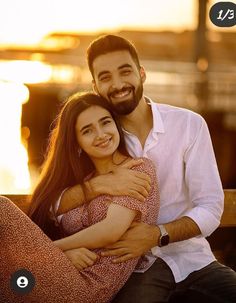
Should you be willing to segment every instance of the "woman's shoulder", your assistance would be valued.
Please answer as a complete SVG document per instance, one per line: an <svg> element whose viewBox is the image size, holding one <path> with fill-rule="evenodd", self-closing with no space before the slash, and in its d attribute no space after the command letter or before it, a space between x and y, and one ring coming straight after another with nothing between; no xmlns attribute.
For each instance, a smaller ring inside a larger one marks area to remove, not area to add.
<svg viewBox="0 0 236 303"><path fill-rule="evenodd" d="M150 159L145 157L139 157L134 159L138 160L142 160L143 162L143 164L147 165L151 165L154 166L154 162Z"/></svg>
<svg viewBox="0 0 236 303"><path fill-rule="evenodd" d="M134 159L138 160L142 160L143 162L139 165L133 167L133 169L143 172L154 172L156 171L155 166L153 161L148 158L144 157L139 157Z"/></svg>

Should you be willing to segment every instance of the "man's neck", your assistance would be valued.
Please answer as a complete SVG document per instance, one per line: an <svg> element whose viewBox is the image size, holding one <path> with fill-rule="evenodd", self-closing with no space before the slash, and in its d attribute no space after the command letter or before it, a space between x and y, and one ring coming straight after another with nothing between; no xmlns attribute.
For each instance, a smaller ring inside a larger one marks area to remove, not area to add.
<svg viewBox="0 0 236 303"><path fill-rule="evenodd" d="M149 133L153 126L153 120L152 113L150 105L147 104L144 97L143 96L138 105L134 111L128 115L123 116L119 116L122 127L127 131L137 136L139 139L143 147Z"/></svg>

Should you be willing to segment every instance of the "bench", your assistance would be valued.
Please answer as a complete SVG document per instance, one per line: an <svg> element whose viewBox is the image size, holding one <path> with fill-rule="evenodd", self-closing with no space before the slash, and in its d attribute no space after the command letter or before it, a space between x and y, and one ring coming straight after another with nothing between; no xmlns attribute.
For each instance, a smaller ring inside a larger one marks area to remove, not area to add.
<svg viewBox="0 0 236 303"><path fill-rule="evenodd" d="M208 239L210 243L212 249L217 259L222 263L231 267L236 271L236 189L224 189L225 197L225 201L224 210L220 226L217 229ZM16 205L26 213L27 213L29 205L28 196L26 195L4 195L13 201Z"/></svg>

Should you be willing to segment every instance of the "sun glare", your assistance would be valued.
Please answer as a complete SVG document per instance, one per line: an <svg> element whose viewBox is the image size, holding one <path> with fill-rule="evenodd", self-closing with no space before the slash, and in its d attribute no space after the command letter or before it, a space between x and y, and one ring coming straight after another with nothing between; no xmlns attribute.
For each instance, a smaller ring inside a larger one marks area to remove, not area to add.
<svg viewBox="0 0 236 303"><path fill-rule="evenodd" d="M155 30L159 31L164 30L181 31L187 29L195 29L197 24L196 11L196 0L167 1L157 0L116 0L112 1L108 0L93 1L89 0L85 1L73 0L43 0L39 1L25 0L6 0L1 4L0 17L0 25L1 29L0 36L0 43L12 45L35 45L39 43L43 37L50 33L57 32L105 32L118 31L122 29Z"/></svg>
<svg viewBox="0 0 236 303"><path fill-rule="evenodd" d="M27 152L21 141L21 107L23 103L28 101L29 96L29 92L26 86L9 82L0 81L0 139L1 143L0 154L0 194L6 194L13 193L18 194L29 193L30 187L30 177L28 167L28 159Z"/></svg>
<svg viewBox="0 0 236 303"><path fill-rule="evenodd" d="M0 61L0 78L9 81L25 83L31 84L50 81L49 80L52 75L52 70L51 66L38 61L15 60L11 60L13 61Z"/></svg>

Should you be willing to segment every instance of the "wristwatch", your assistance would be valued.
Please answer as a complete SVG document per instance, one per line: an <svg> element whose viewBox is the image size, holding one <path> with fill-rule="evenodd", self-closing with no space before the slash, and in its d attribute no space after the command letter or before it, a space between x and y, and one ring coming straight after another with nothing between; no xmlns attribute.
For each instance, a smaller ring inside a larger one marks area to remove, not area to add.
<svg viewBox="0 0 236 303"><path fill-rule="evenodd" d="M160 236L158 242L158 246L160 247L168 245L169 243L170 238L168 233L164 226L162 225L158 225L160 232Z"/></svg>

